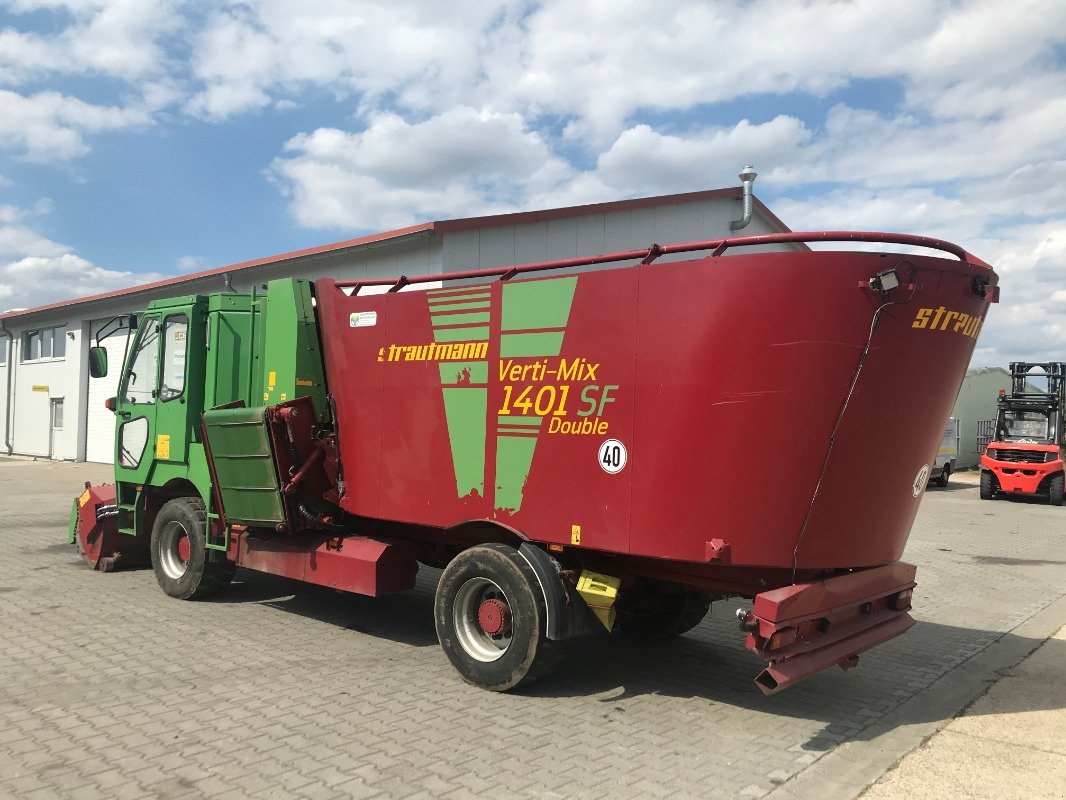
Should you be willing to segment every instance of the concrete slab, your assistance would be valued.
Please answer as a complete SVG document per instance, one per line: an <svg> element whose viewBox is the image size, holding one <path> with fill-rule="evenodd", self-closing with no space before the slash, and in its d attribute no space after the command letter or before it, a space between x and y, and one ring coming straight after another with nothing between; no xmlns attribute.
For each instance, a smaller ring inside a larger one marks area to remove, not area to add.
<svg viewBox="0 0 1066 800"><path fill-rule="evenodd" d="M921 797L930 799L967 797L994 800L1029 800L1062 798L1066 792L1066 641L1066 627L995 684L964 713L906 757L861 796L866 800L900 800Z"/></svg>

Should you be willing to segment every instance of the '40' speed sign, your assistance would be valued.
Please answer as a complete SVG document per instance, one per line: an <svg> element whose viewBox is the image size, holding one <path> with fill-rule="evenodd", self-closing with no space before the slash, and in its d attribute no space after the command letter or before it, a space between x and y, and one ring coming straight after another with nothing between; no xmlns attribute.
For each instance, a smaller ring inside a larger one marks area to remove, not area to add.
<svg viewBox="0 0 1066 800"><path fill-rule="evenodd" d="M600 445L597 456L600 467L609 474L617 474L625 467L627 460L627 452L625 446L618 439L608 439Z"/></svg>

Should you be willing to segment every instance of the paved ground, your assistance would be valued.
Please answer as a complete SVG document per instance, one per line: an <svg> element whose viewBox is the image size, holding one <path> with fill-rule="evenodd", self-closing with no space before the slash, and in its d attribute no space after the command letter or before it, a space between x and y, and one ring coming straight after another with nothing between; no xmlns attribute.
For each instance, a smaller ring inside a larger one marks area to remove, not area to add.
<svg viewBox="0 0 1066 800"><path fill-rule="evenodd" d="M827 673L774 698L763 698L751 682L760 665L743 647L730 605L723 604L693 633L666 645L643 647L618 638L602 638L579 650L561 673L519 695L491 695L459 681L436 646L431 613L434 574L427 570L416 590L374 601L243 572L222 602L184 603L163 596L150 571L94 574L64 542L69 506L84 479L103 480L107 471L85 465L3 462L0 476L0 797L444 797L554 798L585 797L854 797L1066 623L1066 510L1035 503L979 502L975 484L928 491L906 557L919 565L918 625L904 636L864 656L857 670ZM1031 693L1014 712L1062 712L1061 694Z"/></svg>
<svg viewBox="0 0 1066 800"><path fill-rule="evenodd" d="M1066 628L1002 678L968 710L900 762L863 795L863 800L910 800L921 797L930 800L1031 800L1066 797Z"/></svg>

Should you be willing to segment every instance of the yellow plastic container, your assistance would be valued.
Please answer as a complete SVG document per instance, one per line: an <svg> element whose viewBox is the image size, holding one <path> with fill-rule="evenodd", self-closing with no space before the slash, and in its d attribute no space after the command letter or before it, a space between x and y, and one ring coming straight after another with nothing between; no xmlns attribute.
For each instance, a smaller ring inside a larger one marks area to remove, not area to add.
<svg viewBox="0 0 1066 800"><path fill-rule="evenodd" d="M585 570L581 574L577 583L577 591L608 631L612 630L616 617L616 611L613 606L616 600L621 579L610 576Z"/></svg>

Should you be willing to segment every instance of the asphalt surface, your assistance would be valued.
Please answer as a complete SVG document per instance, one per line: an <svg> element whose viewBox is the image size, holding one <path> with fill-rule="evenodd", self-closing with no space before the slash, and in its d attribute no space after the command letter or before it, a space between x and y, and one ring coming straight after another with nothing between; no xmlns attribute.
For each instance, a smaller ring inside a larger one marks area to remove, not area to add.
<svg viewBox="0 0 1066 800"><path fill-rule="evenodd" d="M70 505L85 480L106 481L108 470L92 465L3 461L0 469L0 798L207 797L652 798L851 797L860 794L1066 623L1066 510L1037 502L981 502L974 482L928 491L904 557L919 566L913 630L863 656L857 669L825 673L770 699L751 683L761 664L745 650L733 616L737 603L720 603L690 635L650 646L607 636L578 647L556 675L520 693L499 696L469 687L456 676L437 646L431 615L436 571L424 570L415 590L373 601L244 571L219 601L180 602L161 593L150 570L92 573L65 540ZM1061 711L1061 694L1023 693L1017 713Z"/></svg>

